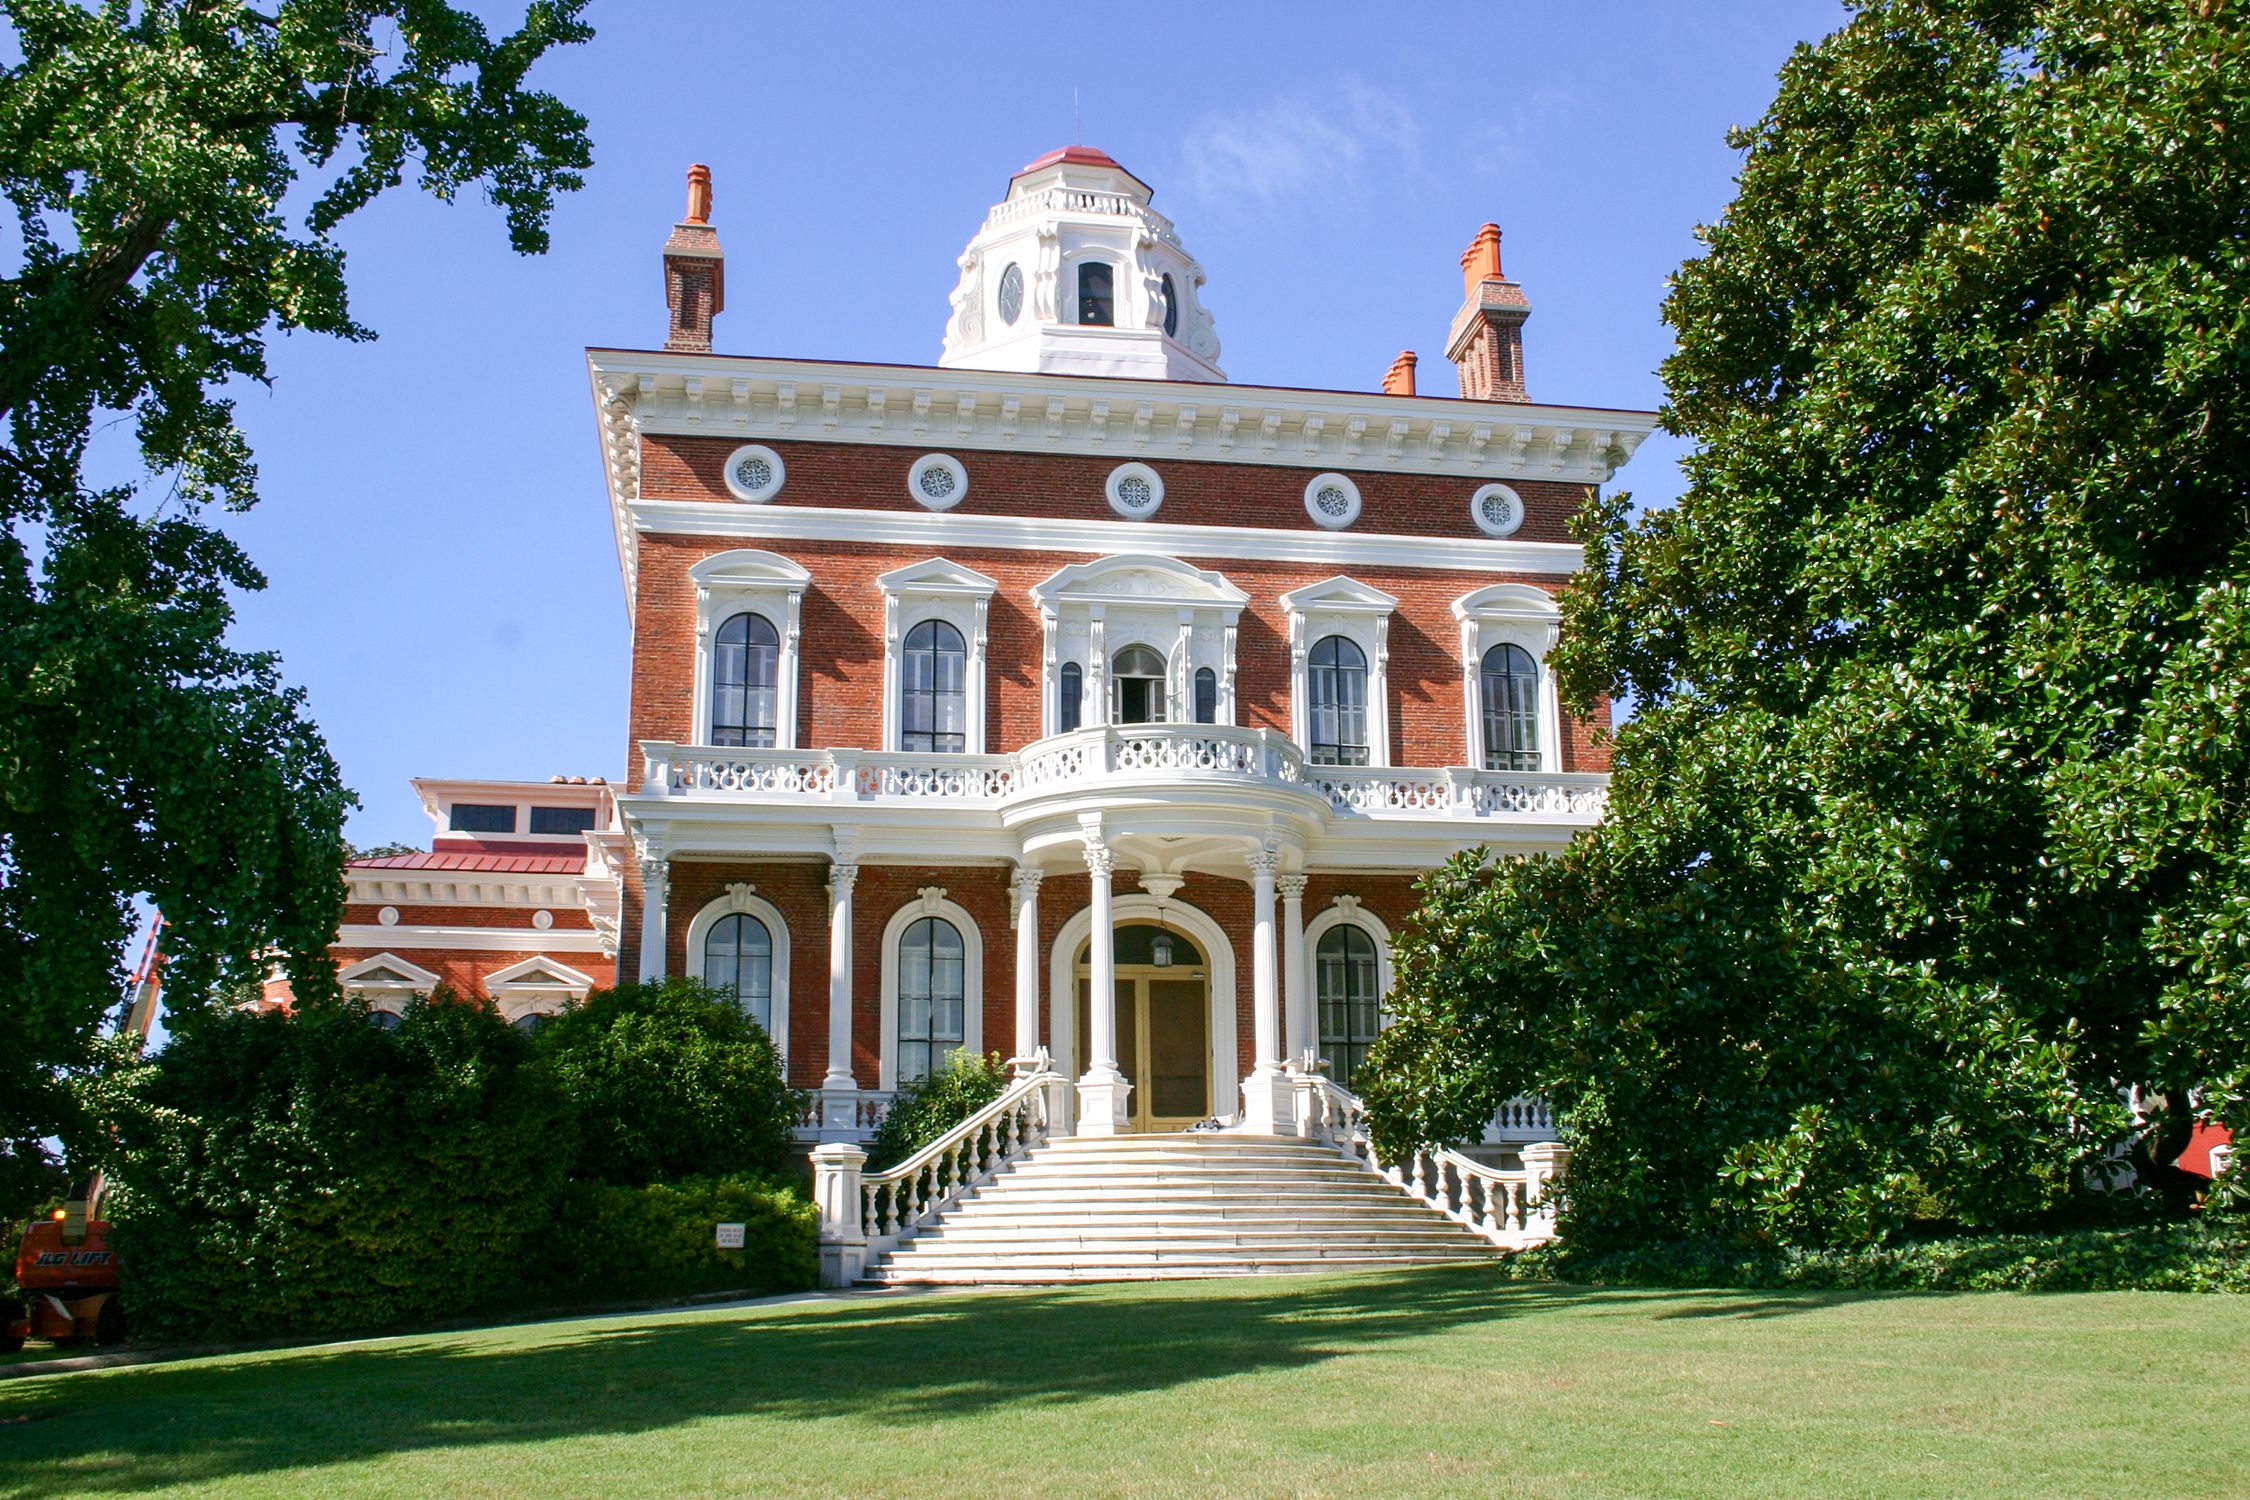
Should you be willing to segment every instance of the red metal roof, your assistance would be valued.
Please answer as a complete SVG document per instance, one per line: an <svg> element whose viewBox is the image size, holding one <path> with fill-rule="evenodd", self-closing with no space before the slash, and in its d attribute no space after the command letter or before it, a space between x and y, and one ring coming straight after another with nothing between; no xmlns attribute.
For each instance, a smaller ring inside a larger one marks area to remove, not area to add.
<svg viewBox="0 0 2250 1500"><path fill-rule="evenodd" d="M1094 147L1075 144L1047 152L1026 165L1020 171L1026 173L1059 163L1095 166L1126 170L1108 154Z"/></svg>
<svg viewBox="0 0 2250 1500"><path fill-rule="evenodd" d="M377 857L350 861L350 868L373 870L428 870L557 875L580 873L585 867L585 855L537 854L507 854L485 851L439 851Z"/></svg>

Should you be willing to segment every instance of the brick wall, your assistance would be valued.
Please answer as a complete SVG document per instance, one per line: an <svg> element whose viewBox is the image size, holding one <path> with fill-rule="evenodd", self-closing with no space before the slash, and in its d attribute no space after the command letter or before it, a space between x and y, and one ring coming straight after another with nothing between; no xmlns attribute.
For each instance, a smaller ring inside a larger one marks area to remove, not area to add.
<svg viewBox="0 0 2250 1500"><path fill-rule="evenodd" d="M491 998L483 984L483 976L539 956L588 976L597 988L611 985L615 978L613 961L599 952L562 952L547 954L518 950L465 950L417 948L398 946L359 948L338 946L329 950L341 969L386 952L438 975L441 983L466 998Z"/></svg>

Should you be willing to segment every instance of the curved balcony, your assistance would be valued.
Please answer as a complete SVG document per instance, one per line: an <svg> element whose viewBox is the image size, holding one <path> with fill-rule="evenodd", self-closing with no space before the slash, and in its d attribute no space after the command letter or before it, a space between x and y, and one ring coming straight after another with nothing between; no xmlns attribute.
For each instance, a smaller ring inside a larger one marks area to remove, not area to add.
<svg viewBox="0 0 2250 1500"><path fill-rule="evenodd" d="M1187 724L1096 726L1041 740L1009 755L731 749L645 741L642 796L770 805L865 804L990 810L1009 823L1039 806L1067 802L1174 800L1292 807L1320 821L1518 819L1543 823L1588 824L1600 818L1608 795L1605 775L1475 771L1464 767L1432 768L1313 766L1288 738L1268 729Z"/></svg>

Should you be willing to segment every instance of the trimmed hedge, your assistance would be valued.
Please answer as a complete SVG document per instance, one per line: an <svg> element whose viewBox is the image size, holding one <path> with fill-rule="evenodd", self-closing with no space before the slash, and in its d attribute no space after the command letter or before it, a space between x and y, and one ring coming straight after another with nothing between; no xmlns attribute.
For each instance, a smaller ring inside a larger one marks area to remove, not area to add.
<svg viewBox="0 0 2250 1500"><path fill-rule="evenodd" d="M1543 1246L1505 1256L1505 1272L1515 1279L1566 1281L1593 1285L1826 1290L1958 1291L1967 1290L2107 1291L2128 1290L2250 1293L2250 1221L2234 1217L2052 1232L1982 1235L1849 1249L1797 1249L1751 1252L1711 1242L1668 1241L1586 1255L1563 1245Z"/></svg>
<svg viewBox="0 0 2250 1500"><path fill-rule="evenodd" d="M545 1072L527 1066L531 1044L487 1007L439 1001L410 1004L396 1029L377 1030L359 1005L318 1008L300 1016L238 1011L202 1020L172 1038L150 1067L122 1129L108 1209L124 1274L123 1304L138 1334L239 1339L369 1329L447 1319L515 1295L550 1223L574 1139L570 1105Z"/></svg>
<svg viewBox="0 0 2250 1500"><path fill-rule="evenodd" d="M718 1291L770 1292L810 1288L817 1280L817 1211L793 1190L749 1176L729 1176L629 1187L593 1182L572 1183L560 1197L548 1283L553 1296L566 1301L651 1299ZM716 1249L715 1225L724 1222L745 1224L745 1242L741 1250Z"/></svg>

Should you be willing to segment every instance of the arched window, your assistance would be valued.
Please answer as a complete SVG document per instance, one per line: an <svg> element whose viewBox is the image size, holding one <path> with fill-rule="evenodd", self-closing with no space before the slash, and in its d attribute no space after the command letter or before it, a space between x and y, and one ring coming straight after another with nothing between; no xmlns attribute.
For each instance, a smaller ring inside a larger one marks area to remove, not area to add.
<svg viewBox="0 0 2250 1500"><path fill-rule="evenodd" d="M1113 272L1108 262L1085 261L1077 267L1077 324L1089 326L1112 326L1114 322Z"/></svg>
<svg viewBox="0 0 2250 1500"><path fill-rule="evenodd" d="M778 718L779 636L774 626L761 614L745 612L732 616L720 626L715 639L711 704L711 743L719 746L761 748L775 747Z"/></svg>
<svg viewBox="0 0 2250 1500"><path fill-rule="evenodd" d="M1328 636L1314 644L1308 664L1310 760L1316 765L1368 765L1369 761L1367 685L1368 673L1365 655L1356 644L1342 636Z"/></svg>
<svg viewBox="0 0 2250 1500"><path fill-rule="evenodd" d="M738 1005L762 1027L769 1029L773 991L773 941L768 927L756 917L743 912L720 917L704 936L702 977L712 988L732 995Z"/></svg>
<svg viewBox="0 0 2250 1500"><path fill-rule="evenodd" d="M1381 1016L1376 943L1365 929L1348 923L1331 928L1321 936L1316 949L1316 990L1319 1019L1320 1054L1329 1066L1330 1076L1347 1089L1354 1088L1354 1077L1378 1031Z"/></svg>
<svg viewBox="0 0 2250 1500"><path fill-rule="evenodd" d="M965 1043L965 962L962 935L948 920L926 916L911 923L899 939L897 966L897 1078L901 1084L925 1078Z"/></svg>
<svg viewBox="0 0 2250 1500"><path fill-rule="evenodd" d="M1213 669L1207 667L1197 669L1194 678L1194 720L1200 724L1215 724L1217 705L1217 676Z"/></svg>
<svg viewBox="0 0 2250 1500"><path fill-rule="evenodd" d="M1112 722L1120 724L1160 723L1166 719L1164 660L1153 650L1144 646L1130 646L1119 652L1112 665Z"/></svg>
<svg viewBox="0 0 2250 1500"><path fill-rule="evenodd" d="M1081 728L1083 704L1083 669L1077 662L1063 664L1059 673L1057 713L1057 733L1069 732Z"/></svg>
<svg viewBox="0 0 2250 1500"><path fill-rule="evenodd" d="M374 1029L386 1031L398 1029L403 1023L403 1018L398 1012L385 1009L371 1009L368 1014L368 1022Z"/></svg>
<svg viewBox="0 0 2250 1500"><path fill-rule="evenodd" d="M1178 332L1179 312L1177 292L1173 277L1166 273L1161 280L1161 287L1163 307L1163 329L1166 335L1176 337Z"/></svg>
<svg viewBox="0 0 2250 1500"><path fill-rule="evenodd" d="M1528 652L1518 645L1503 642L1487 651L1480 662L1480 687L1485 770L1534 771L1541 770L1538 746L1538 668Z"/></svg>
<svg viewBox="0 0 2250 1500"><path fill-rule="evenodd" d="M965 687L967 655L961 633L945 621L930 620L914 626L906 637L900 676L901 749L907 751L962 752L966 747L967 708Z"/></svg>

